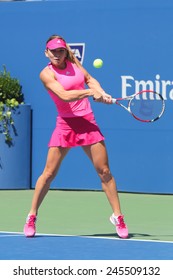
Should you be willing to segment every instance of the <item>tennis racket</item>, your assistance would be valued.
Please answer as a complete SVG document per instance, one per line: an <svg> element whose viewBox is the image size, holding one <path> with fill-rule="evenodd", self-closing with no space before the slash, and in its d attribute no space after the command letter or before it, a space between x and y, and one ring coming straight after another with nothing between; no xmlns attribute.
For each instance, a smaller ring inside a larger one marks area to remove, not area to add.
<svg viewBox="0 0 173 280"><path fill-rule="evenodd" d="M153 122L159 119L163 114L165 110L165 102L161 94L151 90L143 90L130 96L128 96L124 98L114 98L112 99L112 103L120 106L126 110L137 120L143 122ZM126 102L127 104L125 105L122 103Z"/></svg>

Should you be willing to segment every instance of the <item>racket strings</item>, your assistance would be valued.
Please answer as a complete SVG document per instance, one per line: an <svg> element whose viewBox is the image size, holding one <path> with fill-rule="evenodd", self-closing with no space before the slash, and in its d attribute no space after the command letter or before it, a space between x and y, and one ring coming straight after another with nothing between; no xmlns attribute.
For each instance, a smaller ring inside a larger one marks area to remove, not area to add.
<svg viewBox="0 0 173 280"><path fill-rule="evenodd" d="M157 119L162 115L164 108L164 101L161 95L153 92L143 92L143 93L136 96L131 100L130 105L130 109L134 117L142 121L153 121Z"/></svg>

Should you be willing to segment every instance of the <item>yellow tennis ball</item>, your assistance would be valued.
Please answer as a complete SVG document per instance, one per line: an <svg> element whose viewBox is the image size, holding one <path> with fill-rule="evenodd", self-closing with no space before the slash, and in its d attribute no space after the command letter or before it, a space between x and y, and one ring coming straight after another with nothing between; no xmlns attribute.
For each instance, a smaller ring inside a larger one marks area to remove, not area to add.
<svg viewBox="0 0 173 280"><path fill-rule="evenodd" d="M101 68L103 66L103 62L102 59L97 58L97 60L96 58L93 62L93 66L96 68Z"/></svg>

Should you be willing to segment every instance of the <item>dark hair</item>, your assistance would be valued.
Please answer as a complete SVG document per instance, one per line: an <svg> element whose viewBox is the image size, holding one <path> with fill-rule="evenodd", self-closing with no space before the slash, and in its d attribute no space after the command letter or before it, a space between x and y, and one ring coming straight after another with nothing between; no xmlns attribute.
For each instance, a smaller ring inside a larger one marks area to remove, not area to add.
<svg viewBox="0 0 173 280"><path fill-rule="evenodd" d="M52 35L51 35L46 42L46 44L50 41L55 38L58 38L62 40L66 43L67 51L67 58L70 62L75 63L75 58L73 53L70 47L66 42L63 37L56 34Z"/></svg>

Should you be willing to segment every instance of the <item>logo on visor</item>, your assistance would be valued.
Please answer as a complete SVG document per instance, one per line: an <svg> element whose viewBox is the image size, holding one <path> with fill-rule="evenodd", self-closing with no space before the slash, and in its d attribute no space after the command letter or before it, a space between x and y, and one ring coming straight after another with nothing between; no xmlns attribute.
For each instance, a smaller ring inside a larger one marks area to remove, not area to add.
<svg viewBox="0 0 173 280"><path fill-rule="evenodd" d="M72 51L77 58L80 62L82 64L84 59L85 45L85 43L68 43Z"/></svg>

